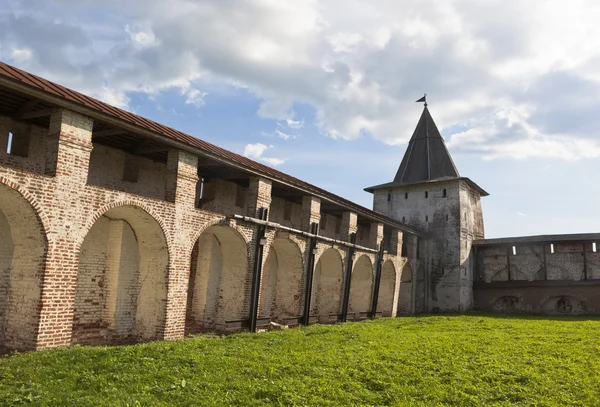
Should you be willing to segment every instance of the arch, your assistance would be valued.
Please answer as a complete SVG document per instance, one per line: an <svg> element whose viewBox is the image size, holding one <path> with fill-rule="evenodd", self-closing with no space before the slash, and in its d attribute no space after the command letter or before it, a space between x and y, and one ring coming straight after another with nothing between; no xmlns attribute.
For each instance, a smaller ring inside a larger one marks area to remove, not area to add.
<svg viewBox="0 0 600 407"><path fill-rule="evenodd" d="M304 268L301 250L295 242L286 238L276 237L273 241L269 250L263 270L263 275L261 281L259 312L260 316L270 316L274 321L285 322L285 318L293 318L301 316L302 298L302 291L301 282Z"/></svg>
<svg viewBox="0 0 600 407"><path fill-rule="evenodd" d="M402 270L401 277L399 295L398 301L397 314L401 315L412 314L412 295L413 273L411 265L407 261Z"/></svg>
<svg viewBox="0 0 600 407"><path fill-rule="evenodd" d="M394 296L396 289L396 272L394 264L391 260L386 260L383 265L381 272L381 278L377 310L381 312L383 317L389 317L394 316L393 304L394 302Z"/></svg>
<svg viewBox="0 0 600 407"><path fill-rule="evenodd" d="M321 321L328 321L331 314L337 314L340 312L343 287L343 263L338 249L330 248L324 251L319 258L315 267L313 279L313 292L311 304L311 314L318 316Z"/></svg>
<svg viewBox="0 0 600 407"><path fill-rule="evenodd" d="M123 207L131 207L136 208L146 213L151 218L153 222L157 224L161 231L165 240L169 238L168 228L163 219L148 206L141 202L138 202L134 200L121 200L109 203L103 206L93 214L90 218L84 225L83 230L86 236L99 219L104 216L109 211Z"/></svg>
<svg viewBox="0 0 600 407"><path fill-rule="evenodd" d="M368 255L361 255L356 261L352 271L352 276L351 280L348 310L348 314L355 314L355 316L359 316L361 312L369 312L371 308L371 304L373 287L373 265Z"/></svg>
<svg viewBox="0 0 600 407"><path fill-rule="evenodd" d="M41 213L35 208L40 206L29 195L14 184L0 177L0 348L19 349L30 349L35 348L40 313L43 278L47 248L47 241Z"/></svg>
<svg viewBox="0 0 600 407"><path fill-rule="evenodd" d="M142 206L125 204L121 202L108 205L108 210L98 216L86 235L80 247L74 311L72 343L101 344L145 341L162 338L166 313L169 255L167 242L163 225Z"/></svg>
<svg viewBox="0 0 600 407"><path fill-rule="evenodd" d="M250 287L247 283L249 266L249 259L246 241L237 230L229 226L221 224L214 224L206 229L198 238L192 251L191 265L186 316L186 333L195 333L208 329L218 329L224 327L226 321L244 319L246 310L246 305Z"/></svg>
<svg viewBox="0 0 600 407"><path fill-rule="evenodd" d="M492 312L501 313L520 313L525 311L525 305L521 299L517 296L511 295L497 297L492 304L491 309Z"/></svg>
<svg viewBox="0 0 600 407"><path fill-rule="evenodd" d="M541 309L542 313L549 314L568 314L573 315L582 314L586 314L588 310L585 300L568 295L557 295L549 298L542 303Z"/></svg>

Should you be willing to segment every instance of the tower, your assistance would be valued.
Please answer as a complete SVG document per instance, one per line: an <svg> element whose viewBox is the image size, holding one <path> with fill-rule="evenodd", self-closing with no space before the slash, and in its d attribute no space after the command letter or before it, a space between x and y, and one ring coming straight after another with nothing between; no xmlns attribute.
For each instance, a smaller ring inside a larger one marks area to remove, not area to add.
<svg viewBox="0 0 600 407"><path fill-rule="evenodd" d="M417 287L421 286L423 291L416 294L422 296L421 306L416 311L440 312L463 311L473 308L473 257L471 253L472 240L484 238L484 230L481 198L489 194L468 178L461 177L426 104L393 181L364 189L374 194L373 206L374 210L426 232L427 236L419 240L419 266L417 270Z"/></svg>

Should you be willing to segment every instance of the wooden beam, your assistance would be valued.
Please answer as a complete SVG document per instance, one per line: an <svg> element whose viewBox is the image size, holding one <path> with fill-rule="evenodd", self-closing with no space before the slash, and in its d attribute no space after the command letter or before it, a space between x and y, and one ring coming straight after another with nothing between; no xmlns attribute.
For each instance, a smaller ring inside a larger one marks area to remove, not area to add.
<svg viewBox="0 0 600 407"><path fill-rule="evenodd" d="M57 109L55 108L47 108L45 109L38 110L36 111L32 111L26 112L18 116L17 118L21 120L26 119L31 119L46 116L48 116L54 113Z"/></svg>
<svg viewBox="0 0 600 407"><path fill-rule="evenodd" d="M95 139L109 136L122 134L126 133L126 131L121 129L108 129L106 130L102 130L94 132L93 131L92 137Z"/></svg>

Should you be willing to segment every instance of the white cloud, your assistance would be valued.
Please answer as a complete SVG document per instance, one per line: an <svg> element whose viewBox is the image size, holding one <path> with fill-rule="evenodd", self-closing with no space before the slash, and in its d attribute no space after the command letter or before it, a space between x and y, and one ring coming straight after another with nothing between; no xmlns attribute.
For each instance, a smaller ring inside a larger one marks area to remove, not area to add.
<svg viewBox="0 0 600 407"><path fill-rule="evenodd" d="M517 211L516 213L515 211L515 214L522 217L526 217L528 215L522 212Z"/></svg>
<svg viewBox="0 0 600 407"><path fill-rule="evenodd" d="M291 118L287 118L286 121L287 126L292 129L299 129L304 127L304 122L302 121L298 121L294 120Z"/></svg>
<svg viewBox="0 0 600 407"><path fill-rule="evenodd" d="M261 143L258 143L254 144L248 144L244 149L243 155L249 158L256 159L260 158L264 152L265 151L267 150L268 146Z"/></svg>
<svg viewBox="0 0 600 407"><path fill-rule="evenodd" d="M267 149L273 148L273 145L268 146L259 142L254 144L247 144L244 149L243 155L247 157L252 159L261 161L273 166L277 166L282 164L286 162L286 159L277 158L273 157L264 157L263 154Z"/></svg>
<svg viewBox="0 0 600 407"><path fill-rule="evenodd" d="M278 137L284 140L294 139L297 138L293 135L288 134L276 129L275 132Z"/></svg>
<svg viewBox="0 0 600 407"><path fill-rule="evenodd" d="M14 61L18 63L23 63L31 59L32 55L32 51L30 49L24 48L20 49L16 48L12 48L10 58Z"/></svg>
<svg viewBox="0 0 600 407"><path fill-rule="evenodd" d="M203 106L205 103L204 97L208 94L206 92L202 92L196 89L190 89L182 93L186 96L185 104L191 104L197 107Z"/></svg>
<svg viewBox="0 0 600 407"><path fill-rule="evenodd" d="M351 139L367 135L389 144L403 144L409 139L419 114L413 100L428 91L430 108L439 126L448 128L466 124L469 129L448 138L452 148L490 158L543 156L570 159L600 156L595 125L582 126L594 113L580 119L581 112L594 112L600 101L600 3L590 0L527 2L516 0L466 0L440 1L382 0L376 4L357 0L344 0L288 2L264 0L205 2L148 0L143 8L131 1L83 2L78 9L84 17L101 9L103 17L117 11L120 18L88 21L64 10L71 10L73 0L48 4L39 0L30 0L36 5L0 15L0 42L15 64L126 108L132 91L152 94L170 89L179 89L185 102L198 106L204 104L204 89L213 84L243 87L261 100L257 115L285 122L291 130L303 126L302 118L294 120L292 107L298 103L312 106L322 132L336 138ZM515 120L497 114L510 111L518 112Z"/></svg>
<svg viewBox="0 0 600 407"><path fill-rule="evenodd" d="M278 158L271 158L265 157L261 159L263 160L262 161L273 166L277 166L283 164L287 160Z"/></svg>

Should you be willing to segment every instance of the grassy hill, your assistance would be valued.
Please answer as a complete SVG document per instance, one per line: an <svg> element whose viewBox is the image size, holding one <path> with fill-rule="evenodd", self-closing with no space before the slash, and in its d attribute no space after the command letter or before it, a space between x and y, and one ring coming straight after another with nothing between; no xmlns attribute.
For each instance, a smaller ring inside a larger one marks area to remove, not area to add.
<svg viewBox="0 0 600 407"><path fill-rule="evenodd" d="M197 337L175 342L158 342L133 346L111 347L79 347L15 355L0 359L0 405L99 406L286 405L345 406L349 405L464 406L500 405L553 406L600 406L600 318L507 317L472 314L455 316L420 316L294 329L255 335L241 334L224 337Z"/></svg>

